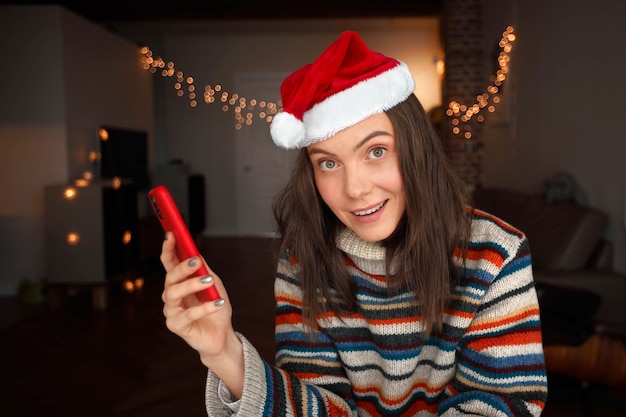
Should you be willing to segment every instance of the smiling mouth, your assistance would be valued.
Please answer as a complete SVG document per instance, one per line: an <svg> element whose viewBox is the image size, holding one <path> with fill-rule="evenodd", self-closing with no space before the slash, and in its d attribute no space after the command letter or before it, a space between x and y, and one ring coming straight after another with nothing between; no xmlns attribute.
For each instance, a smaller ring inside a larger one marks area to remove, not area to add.
<svg viewBox="0 0 626 417"><path fill-rule="evenodd" d="M382 208L387 202L389 200L385 200L378 205L370 209L365 210L356 212L353 213L357 216L364 216L369 215L376 212Z"/></svg>

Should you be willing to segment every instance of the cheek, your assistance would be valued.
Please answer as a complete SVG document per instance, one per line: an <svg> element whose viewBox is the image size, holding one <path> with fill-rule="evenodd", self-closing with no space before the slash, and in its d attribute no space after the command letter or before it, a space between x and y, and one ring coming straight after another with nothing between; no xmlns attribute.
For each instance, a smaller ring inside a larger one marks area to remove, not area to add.
<svg viewBox="0 0 626 417"><path fill-rule="evenodd" d="M340 198L341 193L336 181L334 181L326 176L322 175L315 175L315 183L318 191L321 197L326 204L333 210L337 202Z"/></svg>
<svg viewBox="0 0 626 417"><path fill-rule="evenodd" d="M389 191L396 193L404 193L404 186L401 171L398 163L395 160L394 163L387 166L385 172L377 176L379 178L382 180L381 185Z"/></svg>
<svg viewBox="0 0 626 417"><path fill-rule="evenodd" d="M390 181L390 187L397 193L405 194L404 193L404 185L401 174L398 172L396 176L393 177L392 181Z"/></svg>

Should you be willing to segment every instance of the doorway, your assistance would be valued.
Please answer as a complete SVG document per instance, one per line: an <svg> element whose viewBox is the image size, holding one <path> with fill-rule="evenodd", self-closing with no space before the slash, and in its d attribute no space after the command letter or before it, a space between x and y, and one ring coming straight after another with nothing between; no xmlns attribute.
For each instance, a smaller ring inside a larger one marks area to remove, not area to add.
<svg viewBox="0 0 626 417"><path fill-rule="evenodd" d="M283 150L277 147L272 141L269 130L269 123L258 116L255 110L252 125L245 125L235 133L236 146L237 210L238 234L244 236L274 236L276 229L272 211L272 203L275 196L286 183L291 173L296 152ZM280 98L280 85L287 74L279 73L246 73L236 75L235 80L236 89L249 101L253 99L259 101L278 103Z"/></svg>

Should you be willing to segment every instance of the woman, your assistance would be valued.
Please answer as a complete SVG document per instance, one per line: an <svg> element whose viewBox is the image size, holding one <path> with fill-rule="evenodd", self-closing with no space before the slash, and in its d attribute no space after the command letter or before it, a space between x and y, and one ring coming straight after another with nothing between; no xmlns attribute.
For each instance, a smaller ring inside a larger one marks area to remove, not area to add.
<svg viewBox="0 0 626 417"><path fill-rule="evenodd" d="M168 327L199 352L201 361L209 369L206 398L208 415L274 416L293 415L332 416L539 415L544 407L547 391L537 299L532 278L530 254L524 234L493 216L467 208L462 183L454 172L423 109L413 92L414 82L404 63L369 50L355 32L345 32L314 62L291 74L282 85L283 110L272 123L271 134L278 147L301 148L292 178L274 202L280 249L275 286L277 307L276 328L276 367L265 363L244 336L235 332L231 324L232 311L223 283L215 274L201 279L186 279L200 266L200 258L179 263L171 236L164 242L161 258L167 272L163 297ZM194 293L215 284L224 298L216 303L201 303Z"/></svg>

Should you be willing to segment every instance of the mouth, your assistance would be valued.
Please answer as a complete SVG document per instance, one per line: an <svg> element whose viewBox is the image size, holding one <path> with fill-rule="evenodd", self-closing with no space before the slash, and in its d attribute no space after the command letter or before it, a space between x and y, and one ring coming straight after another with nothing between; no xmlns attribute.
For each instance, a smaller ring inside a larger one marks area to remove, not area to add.
<svg viewBox="0 0 626 417"><path fill-rule="evenodd" d="M388 200L386 200L371 208L365 210L353 212L354 215L359 216L366 216L374 213L378 211L386 204Z"/></svg>

